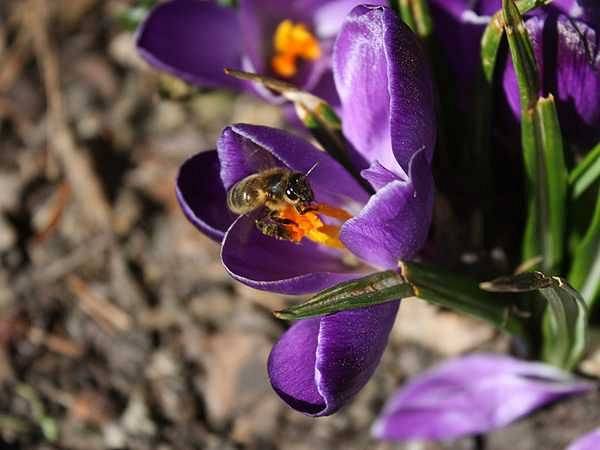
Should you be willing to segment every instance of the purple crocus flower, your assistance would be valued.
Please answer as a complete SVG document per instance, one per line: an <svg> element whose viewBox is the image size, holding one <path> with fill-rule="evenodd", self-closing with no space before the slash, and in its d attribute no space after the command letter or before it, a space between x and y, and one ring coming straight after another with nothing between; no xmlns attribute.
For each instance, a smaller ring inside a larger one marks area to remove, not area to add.
<svg viewBox="0 0 600 450"><path fill-rule="evenodd" d="M467 435L484 433L504 426L545 405L567 396L582 393L595 388L592 383L581 381L558 369L543 363L521 361L508 356L488 354L476 354L451 360L419 376L398 391L387 404L373 427L373 433L378 439L393 440L431 439L440 440L459 438Z"/></svg>
<svg viewBox="0 0 600 450"><path fill-rule="evenodd" d="M581 0L555 0L551 5L532 11L525 23L531 37L537 63L540 70L541 94L551 93L555 96L562 130L568 141L586 148L600 140L600 47L598 40L600 21L600 3ZM467 92L473 84L479 60L479 42L492 14L501 8L501 0L482 0L475 2L468 0L432 0L432 9L440 42L448 56L448 62L462 89ZM499 63L504 66L502 81L505 96L515 118L520 118L519 91L513 66L509 56L505 55Z"/></svg>
<svg viewBox="0 0 600 450"><path fill-rule="evenodd" d="M336 161L304 140L280 130L252 125L233 125L225 129L215 151L198 153L183 164L177 182L177 196L186 215L200 230L222 244L222 263L234 278L255 288L288 294L312 293L378 269L396 268L398 260L412 258L424 244L431 219L433 199L433 183L430 166L435 142L436 129L431 77L418 40L390 9L382 6L357 6L346 19L335 44L333 63L336 86L340 96L345 135L367 163L361 173L376 191L372 196ZM386 344L399 304L391 303L296 322L277 342L269 358L268 369L273 388L291 407L310 415L328 415L336 411L367 382L378 363ZM331 211L348 211L353 217L348 220L322 218L326 225L318 229L331 237L332 246L320 233L311 238L310 232L297 244L265 236L256 228L254 212L236 217L226 207L226 192L235 182L269 167L285 167L293 171L305 173L312 168L309 179L317 204L326 204Z"/></svg>
<svg viewBox="0 0 600 450"><path fill-rule="evenodd" d="M597 429L579 438L569 446L566 450L597 450L600 446L600 429Z"/></svg>
<svg viewBox="0 0 600 450"><path fill-rule="evenodd" d="M227 67L276 77L292 82L302 89L311 91L335 103L335 94L331 74L331 51L334 39L345 17L361 0L239 0L237 9L225 7L212 0L173 0L158 5L151 12L138 31L137 42L138 49L143 58L153 66L201 87L222 87L251 91L273 101L276 97L268 91L251 83L235 79L224 74L223 69ZM369 3L382 4L384 0L376 0Z"/></svg>

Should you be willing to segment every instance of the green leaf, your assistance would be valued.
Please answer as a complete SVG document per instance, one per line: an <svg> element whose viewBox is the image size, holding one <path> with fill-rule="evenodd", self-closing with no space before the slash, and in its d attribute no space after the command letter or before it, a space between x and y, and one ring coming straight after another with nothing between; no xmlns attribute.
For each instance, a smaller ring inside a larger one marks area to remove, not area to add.
<svg viewBox="0 0 600 450"><path fill-rule="evenodd" d="M157 0L138 0L134 6L128 8L123 12L119 16L119 20L124 28L130 31L134 31L146 17L150 10L157 2Z"/></svg>
<svg viewBox="0 0 600 450"><path fill-rule="evenodd" d="M553 272L558 270L563 259L567 181L567 172L564 159L562 138L553 96L539 98L539 78L532 46L519 10L513 0L503 0L503 12L510 51L518 82L521 102L522 117L521 121L522 143L527 179L528 213L523 242L523 258L530 259L541 255L544 270Z"/></svg>
<svg viewBox="0 0 600 450"><path fill-rule="evenodd" d="M594 147L592 148L585 157L572 171L569 175L569 183L571 190L572 198L576 199L590 186L600 177L600 142Z"/></svg>
<svg viewBox="0 0 600 450"><path fill-rule="evenodd" d="M584 236L577 246L575 250L571 268L568 277L569 281L575 288L579 290L590 310L593 308L600 297L600 196L599 194L596 204L593 216L589 227Z"/></svg>
<svg viewBox="0 0 600 450"><path fill-rule="evenodd" d="M413 0L412 4L413 8L413 14L415 18L416 28L417 35L422 38L427 38L432 34L433 30L433 24L427 0Z"/></svg>
<svg viewBox="0 0 600 450"><path fill-rule="evenodd" d="M536 128L535 142L540 165L538 169L537 177L538 181L537 186L538 191L536 212L540 217L539 221L541 228L543 266L548 270L558 270L563 259L564 247L568 174L564 158L563 143L554 98L550 94L548 98L541 98L537 101L535 113L536 119L534 123Z"/></svg>
<svg viewBox="0 0 600 450"><path fill-rule="evenodd" d="M274 315L281 319L294 320L374 305L404 298L414 296L413 286L400 274L396 271L384 271L339 284L323 291L313 297L308 302L279 311L275 311Z"/></svg>
<svg viewBox="0 0 600 450"><path fill-rule="evenodd" d="M548 309L544 319L542 356L543 360L561 368L569 370L575 367L585 350L587 323L587 307L581 295L564 280L557 277L552 277L557 281L555 285L540 290L540 294L548 301Z"/></svg>
<svg viewBox="0 0 600 450"><path fill-rule="evenodd" d="M487 291L491 292L506 293L510 292L514 293L529 292L548 287L553 285L554 281L549 277L538 271L534 271L530 272L525 272L511 276L500 277L487 282L480 283L480 288Z"/></svg>
<svg viewBox="0 0 600 450"><path fill-rule="evenodd" d="M414 31L416 31L416 25L415 20L413 16L411 6L410 4L411 0L390 0L390 3L393 9L398 13L400 17L404 22L407 25Z"/></svg>
<svg viewBox="0 0 600 450"><path fill-rule="evenodd" d="M587 308L582 296L562 278L554 276L547 276L540 272L535 271L500 278L480 284L481 288L493 292L535 292L547 302L546 312L543 317L542 332L543 338L541 355L543 360L564 369L571 369L576 365L585 349L586 340Z"/></svg>
<svg viewBox="0 0 600 450"><path fill-rule="evenodd" d="M503 296L491 294L481 290L473 280L435 268L411 262L400 262L401 272L388 271L372 274L359 279L341 283L316 295L306 302L274 313L277 317L288 320L300 319L364 307L415 296L431 303L473 316L489 322L501 329L513 334L525 336L526 317L519 313L517 296Z"/></svg>
<svg viewBox="0 0 600 450"><path fill-rule="evenodd" d="M432 33L433 29L433 25L427 0L390 0L390 5L399 15L402 20L421 38L428 38Z"/></svg>
<svg viewBox="0 0 600 450"><path fill-rule="evenodd" d="M495 69L498 51L503 36L505 23L502 10L493 16L482 37L481 46L481 58L483 71L485 79L490 83L492 82ZM552 0L521 0L516 2L517 7L520 13L524 14L540 6L550 3Z"/></svg>
<svg viewBox="0 0 600 450"><path fill-rule="evenodd" d="M519 10L513 0L504 0L502 1L505 24L505 30L509 43L510 51L518 82L521 101L521 110L533 108L538 97L539 85L538 78L538 73L533 48Z"/></svg>
<svg viewBox="0 0 600 450"><path fill-rule="evenodd" d="M549 98L540 98L533 109L527 109L522 112L522 142L527 180L528 211L523 243L523 256L525 260L541 256L543 269L554 273L558 270L562 261L564 250L567 185L567 172L564 159L562 139L553 98L550 94Z"/></svg>
<svg viewBox="0 0 600 450"><path fill-rule="evenodd" d="M350 159L348 151L348 143L343 135L341 121L332 107L324 100L310 93L301 90L292 84L273 78L260 75L254 73L225 68L225 73L236 78L256 83L276 92L289 101L293 103L299 118L325 150L335 159L370 193L374 192L372 187L360 174Z"/></svg>

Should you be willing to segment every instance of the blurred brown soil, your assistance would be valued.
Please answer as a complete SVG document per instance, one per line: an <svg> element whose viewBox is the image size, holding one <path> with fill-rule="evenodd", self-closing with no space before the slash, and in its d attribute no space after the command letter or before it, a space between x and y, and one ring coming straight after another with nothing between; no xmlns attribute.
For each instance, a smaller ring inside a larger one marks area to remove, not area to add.
<svg viewBox="0 0 600 450"><path fill-rule="evenodd" d="M252 98L220 92L196 92L179 101L158 96L160 78L137 59L130 34L117 19L129 2L118 0L2 0L0 10L0 448L35 449L290 449L429 449L550 450L563 448L570 440L600 423L600 405L597 393L554 406L490 436L487 443L469 438L446 444L395 444L373 441L369 428L385 400L402 382L445 357L476 349L506 351L509 342L485 325L409 300L404 304L377 374L352 404L333 417L315 420L289 410L269 388L265 362L271 346L287 325L271 316L270 310L282 307L289 299L252 290L231 281L220 266L218 246L197 232L184 218L174 196L174 178L179 164L194 152L211 148L225 123L244 122L280 125L279 111Z"/></svg>

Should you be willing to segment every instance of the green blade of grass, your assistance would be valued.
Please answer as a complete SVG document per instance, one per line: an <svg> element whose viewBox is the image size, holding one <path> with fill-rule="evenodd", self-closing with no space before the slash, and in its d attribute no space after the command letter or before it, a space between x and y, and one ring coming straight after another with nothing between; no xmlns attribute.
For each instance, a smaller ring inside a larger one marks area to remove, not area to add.
<svg viewBox="0 0 600 450"><path fill-rule="evenodd" d="M570 272L568 278L571 284L580 291L590 311L595 306L600 297L600 196L598 196L595 207L594 213L590 224L584 236L577 246L575 250Z"/></svg>
<svg viewBox="0 0 600 450"><path fill-rule="evenodd" d="M574 368L584 352L587 338L587 307L580 293L568 284L566 280L555 276L549 276L537 271L503 277L481 284L481 288L492 292L505 293L534 293L532 299L535 303L529 303L533 318L538 305L534 301L542 299L546 302L546 313L543 317L542 330L542 341L541 356L543 360L561 368L569 370Z"/></svg>
<svg viewBox="0 0 600 450"><path fill-rule="evenodd" d="M571 195L573 199L576 199L600 177L600 143L599 143L589 151L583 160L581 160L569 175L569 183L571 190Z"/></svg>
<svg viewBox="0 0 600 450"><path fill-rule="evenodd" d="M399 15L402 20L420 37L424 39L428 38L431 34L433 29L433 23L431 17L427 0L390 0L390 5Z"/></svg>
<svg viewBox="0 0 600 450"><path fill-rule="evenodd" d="M527 178L528 214L523 243L523 256L525 260L541 256L543 269L552 273L559 270L563 257L565 222L565 211L567 184L567 174L564 158L562 138L553 97L539 98L539 77L531 42L518 8L513 0L503 0L503 10L507 37L519 88L522 116L521 122L522 144Z"/></svg>

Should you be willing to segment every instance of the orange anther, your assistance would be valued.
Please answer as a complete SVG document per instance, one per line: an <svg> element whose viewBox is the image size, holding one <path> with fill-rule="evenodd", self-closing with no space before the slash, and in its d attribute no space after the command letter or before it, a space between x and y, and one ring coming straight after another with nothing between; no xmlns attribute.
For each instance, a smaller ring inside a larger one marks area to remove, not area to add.
<svg viewBox="0 0 600 450"><path fill-rule="evenodd" d="M275 53L271 61L272 68L276 74L282 77L287 78L293 77L297 72L298 59L315 60L321 56L321 50L318 41L305 25L301 23L294 24L291 20L287 19L278 24L273 37L273 45Z"/></svg>
<svg viewBox="0 0 600 450"><path fill-rule="evenodd" d="M292 238L293 242L300 242L302 238L306 238L314 242L331 247L341 249L345 247L339 239L340 226L324 224L317 214L318 213L343 221L353 217L343 209L323 204L316 204L316 211L309 211L303 214L299 214L293 206L289 205L278 213L278 217L290 220L294 223L287 226Z"/></svg>

